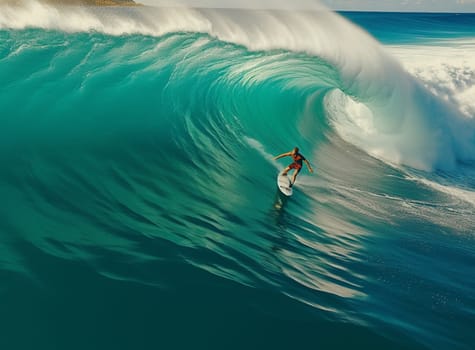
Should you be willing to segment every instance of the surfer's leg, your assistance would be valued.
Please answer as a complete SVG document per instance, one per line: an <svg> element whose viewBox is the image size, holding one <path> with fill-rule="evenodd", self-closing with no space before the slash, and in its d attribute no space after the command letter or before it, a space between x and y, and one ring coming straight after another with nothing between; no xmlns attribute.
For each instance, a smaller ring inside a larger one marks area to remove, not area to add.
<svg viewBox="0 0 475 350"><path fill-rule="evenodd" d="M282 173L282 175L287 175L288 171L292 168L289 166L287 167L286 167Z"/></svg>
<svg viewBox="0 0 475 350"><path fill-rule="evenodd" d="M297 176L300 171L301 170L297 168L296 170L295 168L295 170L292 177L291 186L293 186L294 182L295 184L296 178Z"/></svg>

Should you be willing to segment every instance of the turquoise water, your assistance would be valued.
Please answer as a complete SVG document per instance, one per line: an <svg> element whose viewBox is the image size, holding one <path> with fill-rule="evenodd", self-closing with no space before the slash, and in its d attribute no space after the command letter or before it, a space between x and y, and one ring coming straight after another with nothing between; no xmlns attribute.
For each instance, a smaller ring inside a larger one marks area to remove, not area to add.
<svg viewBox="0 0 475 350"><path fill-rule="evenodd" d="M474 16L423 15L313 12L164 9L123 9L53 8L33 2L23 7L0 6L0 192L4 204L0 212L0 347L7 349L158 349L287 348L470 349L475 342L471 325L475 311L473 268L475 261L475 135L473 87ZM301 171L291 198L281 197L276 187L276 175L289 161L272 158L298 145L316 172Z"/></svg>

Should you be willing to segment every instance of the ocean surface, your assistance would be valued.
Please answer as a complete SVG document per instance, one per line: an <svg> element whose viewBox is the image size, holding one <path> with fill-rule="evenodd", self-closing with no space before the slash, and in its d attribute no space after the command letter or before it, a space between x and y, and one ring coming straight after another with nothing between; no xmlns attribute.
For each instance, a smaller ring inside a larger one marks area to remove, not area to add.
<svg viewBox="0 0 475 350"><path fill-rule="evenodd" d="M31 0L20 6L0 4L0 349L34 349L475 349L475 14L335 13L324 10L234 10L230 9L50 7ZM304 167L296 182L292 198L280 195L275 177L291 159L272 159L298 145L315 170L313 175Z"/></svg>

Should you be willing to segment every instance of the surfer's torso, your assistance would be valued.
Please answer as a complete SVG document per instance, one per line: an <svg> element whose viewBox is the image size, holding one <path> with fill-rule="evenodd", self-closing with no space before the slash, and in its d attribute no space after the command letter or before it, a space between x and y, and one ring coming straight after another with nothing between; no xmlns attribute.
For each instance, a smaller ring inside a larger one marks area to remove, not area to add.
<svg viewBox="0 0 475 350"><path fill-rule="evenodd" d="M299 153L294 153L296 154L292 154L291 156L293 160L293 162L290 166L292 167L290 168L298 168L298 169L302 168L303 161L306 159Z"/></svg>

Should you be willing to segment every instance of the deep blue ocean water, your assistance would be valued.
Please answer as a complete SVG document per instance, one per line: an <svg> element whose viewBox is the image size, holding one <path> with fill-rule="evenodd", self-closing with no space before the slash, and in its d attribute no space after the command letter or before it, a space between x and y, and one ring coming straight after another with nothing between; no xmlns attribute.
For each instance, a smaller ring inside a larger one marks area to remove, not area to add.
<svg viewBox="0 0 475 350"><path fill-rule="evenodd" d="M475 14L350 13L195 9L49 7L33 1L21 6L0 5L0 328L0 349L473 349L475 310ZM288 151L297 145L316 170L314 175L304 169L297 180L292 198L282 197L276 186L276 174L289 163L289 159L273 160L273 156Z"/></svg>

